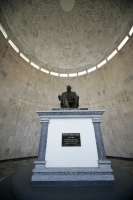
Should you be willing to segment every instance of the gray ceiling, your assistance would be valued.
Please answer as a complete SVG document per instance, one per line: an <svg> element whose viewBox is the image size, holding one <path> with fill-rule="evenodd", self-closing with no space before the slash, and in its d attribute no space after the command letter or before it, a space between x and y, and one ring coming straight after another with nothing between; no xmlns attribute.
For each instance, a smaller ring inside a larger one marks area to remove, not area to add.
<svg viewBox="0 0 133 200"><path fill-rule="evenodd" d="M60 5L60 0L3 0L1 3L0 19L2 25L6 31L9 37L24 54L31 60L41 67L43 67L51 71L62 73L68 73L79 72L92 67L99 63L111 53L117 46L128 32L133 24L133 0L75 0L75 4L73 8L70 12L65 12Z"/></svg>

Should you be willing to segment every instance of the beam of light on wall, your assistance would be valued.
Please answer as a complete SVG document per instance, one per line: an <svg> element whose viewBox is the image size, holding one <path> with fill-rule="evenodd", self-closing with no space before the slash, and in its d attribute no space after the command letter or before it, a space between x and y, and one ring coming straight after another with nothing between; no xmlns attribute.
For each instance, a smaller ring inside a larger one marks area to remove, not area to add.
<svg viewBox="0 0 133 200"><path fill-rule="evenodd" d="M99 68L104 65L104 64L108 61L104 60L96 66Z"/></svg>
<svg viewBox="0 0 133 200"><path fill-rule="evenodd" d="M3 35L7 40L8 36L1 24L0 25L0 29Z"/></svg>
<svg viewBox="0 0 133 200"><path fill-rule="evenodd" d="M125 44L128 40L129 38L127 35L123 40L118 47L118 50L120 50Z"/></svg>
<svg viewBox="0 0 133 200"><path fill-rule="evenodd" d="M86 74L86 71L81 71L83 72L80 72L79 71L78 76Z"/></svg>
<svg viewBox="0 0 133 200"><path fill-rule="evenodd" d="M58 76L58 73L54 72L50 72L51 75Z"/></svg>
<svg viewBox="0 0 133 200"><path fill-rule="evenodd" d="M133 33L133 25L129 32L130 37Z"/></svg>
<svg viewBox="0 0 133 200"><path fill-rule="evenodd" d="M107 60L109 60L117 54L117 50L114 50L107 58Z"/></svg>
<svg viewBox="0 0 133 200"><path fill-rule="evenodd" d="M60 74L60 77L68 77L68 74Z"/></svg>
<svg viewBox="0 0 133 200"><path fill-rule="evenodd" d="M97 69L95 68L97 67L92 67L94 68L91 68L87 70L88 72L89 73Z"/></svg>
<svg viewBox="0 0 133 200"><path fill-rule="evenodd" d="M34 67L38 69L41 68L39 66L32 62L29 63Z"/></svg>
<svg viewBox="0 0 133 200"><path fill-rule="evenodd" d="M8 41L9 43L12 47L18 54L19 50L13 42L9 39Z"/></svg>
<svg viewBox="0 0 133 200"><path fill-rule="evenodd" d="M29 62L29 59L22 53L20 53L20 55L25 61Z"/></svg>
<svg viewBox="0 0 133 200"><path fill-rule="evenodd" d="M41 71L45 72L45 73L49 74L49 71L43 68L41 68Z"/></svg>
<svg viewBox="0 0 133 200"><path fill-rule="evenodd" d="M77 76L77 73L73 73L68 75L70 76L68 77L73 77Z"/></svg>

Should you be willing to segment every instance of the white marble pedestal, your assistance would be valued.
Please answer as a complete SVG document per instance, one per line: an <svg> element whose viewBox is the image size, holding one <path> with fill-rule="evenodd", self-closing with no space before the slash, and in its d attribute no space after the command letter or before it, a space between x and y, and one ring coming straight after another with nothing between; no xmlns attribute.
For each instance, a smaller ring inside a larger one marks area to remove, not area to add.
<svg viewBox="0 0 133 200"><path fill-rule="evenodd" d="M102 110L91 111L89 110L56 110L52 111L37 111L38 115L40 116L42 125L41 132L39 147L38 159L35 163L35 168L33 169L32 182L42 182L49 185L53 185L61 183L62 184L67 185L89 185L93 183L95 185L99 182L104 183L104 185L108 185L114 181L114 177L112 174L112 170L110 165L110 161L107 161L106 158L100 126L101 120L101 115L105 112ZM80 133L81 146L70 146L64 147L61 143L62 137L62 133Z"/></svg>

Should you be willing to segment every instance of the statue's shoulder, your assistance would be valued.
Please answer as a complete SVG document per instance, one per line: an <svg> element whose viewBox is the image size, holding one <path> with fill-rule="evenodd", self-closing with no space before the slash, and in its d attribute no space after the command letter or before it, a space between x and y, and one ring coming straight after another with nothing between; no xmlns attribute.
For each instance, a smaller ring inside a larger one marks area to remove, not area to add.
<svg viewBox="0 0 133 200"><path fill-rule="evenodd" d="M76 92L71 91L72 94L76 95Z"/></svg>

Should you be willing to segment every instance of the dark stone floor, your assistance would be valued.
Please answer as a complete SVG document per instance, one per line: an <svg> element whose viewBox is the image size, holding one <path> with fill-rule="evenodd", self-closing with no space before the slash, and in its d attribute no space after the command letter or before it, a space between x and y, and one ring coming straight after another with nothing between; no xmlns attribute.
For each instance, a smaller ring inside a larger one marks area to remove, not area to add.
<svg viewBox="0 0 133 200"><path fill-rule="evenodd" d="M0 161L0 181L5 177L10 175L14 173L20 169L21 169L29 165L34 164L34 161L37 160L37 157L31 157L31 158L15 159L14 160Z"/></svg>
<svg viewBox="0 0 133 200"><path fill-rule="evenodd" d="M34 157L30 158L17 159L5 161L0 161L0 181L5 177L10 175L14 173L20 169L21 169L29 165L33 164L36 159L37 161L37 157ZM112 158L108 157L106 158L112 162L110 163L114 166L117 166L130 172L133 173L133 160L121 158L122 159L118 158Z"/></svg>
<svg viewBox="0 0 133 200"><path fill-rule="evenodd" d="M106 157L108 158L106 159L111 161L111 165L119 167L128 171L131 173L133 173L133 159L120 158Z"/></svg>

